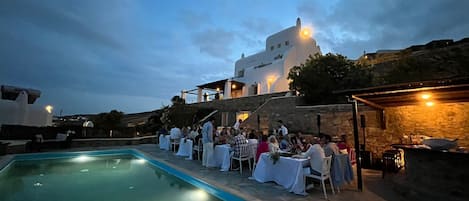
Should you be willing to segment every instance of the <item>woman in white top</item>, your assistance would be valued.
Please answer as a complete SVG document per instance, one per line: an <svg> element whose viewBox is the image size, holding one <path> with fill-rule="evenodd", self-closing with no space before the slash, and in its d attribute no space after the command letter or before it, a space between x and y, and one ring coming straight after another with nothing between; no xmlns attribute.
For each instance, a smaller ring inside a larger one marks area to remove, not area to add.
<svg viewBox="0 0 469 201"><path fill-rule="evenodd" d="M273 153L281 151L280 150L279 145L277 140L275 136L273 135L271 136L270 136L268 140L269 142L268 147L269 145L269 152Z"/></svg>

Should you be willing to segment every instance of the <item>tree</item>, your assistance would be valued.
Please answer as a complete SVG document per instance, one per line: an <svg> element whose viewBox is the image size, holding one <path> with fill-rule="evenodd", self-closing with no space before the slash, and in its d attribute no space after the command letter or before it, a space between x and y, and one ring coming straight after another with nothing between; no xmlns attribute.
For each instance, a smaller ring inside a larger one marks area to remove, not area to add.
<svg viewBox="0 0 469 201"><path fill-rule="evenodd" d="M175 105L181 104L185 104L185 99L184 99L179 96L173 96L171 99L172 104Z"/></svg>
<svg viewBox="0 0 469 201"><path fill-rule="evenodd" d="M101 113L94 117L93 120L94 123L96 127L103 128L107 130L110 130L123 127L122 123L122 119L124 115L124 113L116 110L113 110L108 113Z"/></svg>
<svg viewBox="0 0 469 201"><path fill-rule="evenodd" d="M311 104L322 104L343 102L343 97L333 94L332 91L339 90L357 88L372 86L373 76L369 67L360 64L356 64L340 54L335 54L329 53L325 55L316 54L315 56L309 56L305 63L298 66L294 66L290 71L288 77L291 80L289 89L297 91L304 96L306 101Z"/></svg>

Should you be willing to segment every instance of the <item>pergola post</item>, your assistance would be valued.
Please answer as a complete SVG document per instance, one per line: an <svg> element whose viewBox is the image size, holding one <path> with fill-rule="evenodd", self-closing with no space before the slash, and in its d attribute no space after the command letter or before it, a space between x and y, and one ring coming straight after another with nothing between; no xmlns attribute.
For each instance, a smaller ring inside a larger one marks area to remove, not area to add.
<svg viewBox="0 0 469 201"><path fill-rule="evenodd" d="M197 95L197 101L198 103L202 102L202 88L198 87L197 90L198 90Z"/></svg>
<svg viewBox="0 0 469 201"><path fill-rule="evenodd" d="M181 91L181 97L180 95L181 99L186 100L186 91L184 90Z"/></svg>
<svg viewBox="0 0 469 201"><path fill-rule="evenodd" d="M362 178L361 167L361 160L359 144L359 140L358 121L357 115L358 111L358 107L357 100L353 99L352 105L353 125L354 142L355 146L355 150L356 158L358 158L358 160L356 163L357 176L357 180L358 190L361 191L363 190Z"/></svg>
<svg viewBox="0 0 469 201"><path fill-rule="evenodd" d="M231 97L231 80L227 80L225 83L224 92L224 96L223 94L224 99L230 99Z"/></svg>

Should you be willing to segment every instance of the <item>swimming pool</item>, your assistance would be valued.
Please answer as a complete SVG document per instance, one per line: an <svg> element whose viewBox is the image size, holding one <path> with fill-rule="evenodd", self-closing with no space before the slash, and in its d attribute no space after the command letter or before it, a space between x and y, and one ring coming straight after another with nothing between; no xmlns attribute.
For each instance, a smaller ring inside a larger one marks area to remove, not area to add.
<svg viewBox="0 0 469 201"><path fill-rule="evenodd" d="M243 199L181 172L165 164L146 156L137 150L127 149L123 150L114 150L83 152L46 153L16 155L8 165L0 170L0 201L15 201L19 200L38 201L61 201L65 200L78 201L103 201L107 200L118 201L127 201L136 200L140 201L173 200L189 201L194 200L205 200L209 201L220 200L243 200Z"/></svg>

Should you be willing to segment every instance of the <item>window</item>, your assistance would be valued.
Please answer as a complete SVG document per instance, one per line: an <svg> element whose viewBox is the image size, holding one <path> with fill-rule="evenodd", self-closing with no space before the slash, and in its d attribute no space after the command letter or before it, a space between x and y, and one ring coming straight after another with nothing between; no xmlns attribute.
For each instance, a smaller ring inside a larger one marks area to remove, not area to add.
<svg viewBox="0 0 469 201"><path fill-rule="evenodd" d="M277 48L280 48L281 46L280 42L277 46Z"/></svg>
<svg viewBox="0 0 469 201"><path fill-rule="evenodd" d="M240 119L244 121L245 120L248 118L251 113L250 111L239 111L241 112L237 112L236 115L236 119Z"/></svg>
<svg viewBox="0 0 469 201"><path fill-rule="evenodd" d="M274 50L274 46L272 46L270 48L272 52Z"/></svg>
<svg viewBox="0 0 469 201"><path fill-rule="evenodd" d="M288 46L289 45L289 41L285 41L285 46Z"/></svg>
<svg viewBox="0 0 469 201"><path fill-rule="evenodd" d="M244 69L243 69L239 71L238 70L237 77L244 77Z"/></svg>
<svg viewBox="0 0 469 201"><path fill-rule="evenodd" d="M221 117L221 125L224 126L230 126L230 122L228 121L229 113L227 112L222 112Z"/></svg>

